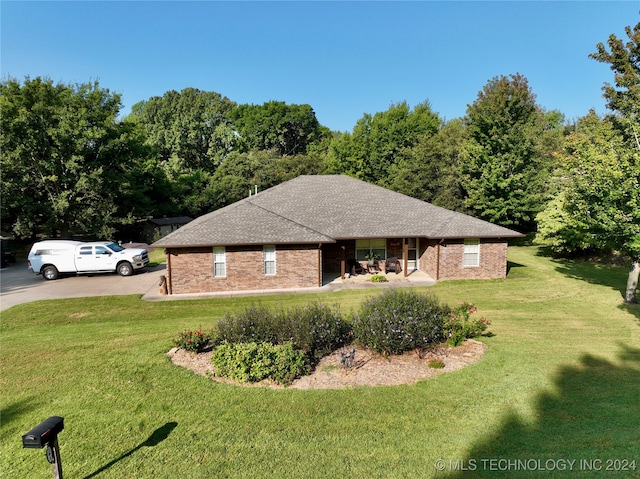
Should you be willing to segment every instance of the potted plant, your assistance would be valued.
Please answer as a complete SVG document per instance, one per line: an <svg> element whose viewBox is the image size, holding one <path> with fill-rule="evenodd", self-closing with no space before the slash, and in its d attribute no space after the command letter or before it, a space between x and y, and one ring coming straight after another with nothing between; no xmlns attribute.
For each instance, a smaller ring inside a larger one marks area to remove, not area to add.
<svg viewBox="0 0 640 479"><path fill-rule="evenodd" d="M370 250L365 256L365 258L368 262L368 264L373 266L374 265L376 260L379 259L379 255Z"/></svg>

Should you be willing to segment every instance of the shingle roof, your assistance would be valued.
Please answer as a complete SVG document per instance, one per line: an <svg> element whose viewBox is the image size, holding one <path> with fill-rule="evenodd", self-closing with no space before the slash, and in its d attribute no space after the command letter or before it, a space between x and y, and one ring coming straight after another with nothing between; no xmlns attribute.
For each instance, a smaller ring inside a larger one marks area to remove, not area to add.
<svg viewBox="0 0 640 479"><path fill-rule="evenodd" d="M304 243L327 243L342 239L407 237L424 237L440 239L463 238L500 238L521 237L520 233L460 213L454 212L344 175L327 175L319 176L303 175L200 217L154 243L156 247L204 246L221 245Z"/></svg>

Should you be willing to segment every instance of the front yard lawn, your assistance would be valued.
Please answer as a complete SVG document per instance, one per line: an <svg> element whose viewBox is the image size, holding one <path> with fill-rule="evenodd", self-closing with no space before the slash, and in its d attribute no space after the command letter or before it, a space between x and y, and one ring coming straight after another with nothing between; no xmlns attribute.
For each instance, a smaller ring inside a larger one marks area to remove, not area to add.
<svg viewBox="0 0 640 479"><path fill-rule="evenodd" d="M214 382L172 364L165 355L179 330L211 326L226 312L258 303L276 308L301 305L313 300L339 305L344 312L357 307L370 290L352 290L333 294L276 296L188 301L144 302L137 296L82 298L24 304L3 311L0 326L0 438L1 478L49 478L52 472L42 450L22 449L20 435L51 415L64 416L66 425L59 438L65 478L118 478L289 477L293 478L524 477L638 477L640 471L640 306L623 306L626 269L552 260L538 255L535 247L510 247L510 272L507 280L442 282L429 289L445 303L473 302L490 322L494 337L482 338L489 348L482 360L456 372L444 374L412 386L368 387L337 390L310 390L245 388Z"/></svg>

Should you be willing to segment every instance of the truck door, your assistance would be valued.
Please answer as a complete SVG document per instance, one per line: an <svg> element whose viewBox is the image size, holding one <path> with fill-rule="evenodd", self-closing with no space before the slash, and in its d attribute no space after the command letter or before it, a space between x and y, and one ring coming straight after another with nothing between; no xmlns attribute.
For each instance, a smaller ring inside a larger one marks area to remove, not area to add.
<svg viewBox="0 0 640 479"><path fill-rule="evenodd" d="M82 272L97 271L107 271L115 269L113 262L111 251L105 247L100 245L94 246L86 245L88 246L80 246L77 251L76 258L76 264L77 270Z"/></svg>

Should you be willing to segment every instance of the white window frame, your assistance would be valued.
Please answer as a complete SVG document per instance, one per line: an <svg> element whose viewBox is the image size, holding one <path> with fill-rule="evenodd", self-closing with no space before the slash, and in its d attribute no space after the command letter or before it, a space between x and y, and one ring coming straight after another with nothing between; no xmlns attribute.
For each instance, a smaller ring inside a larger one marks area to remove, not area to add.
<svg viewBox="0 0 640 479"><path fill-rule="evenodd" d="M480 263L480 239L464 239L463 262L463 267L479 267Z"/></svg>
<svg viewBox="0 0 640 479"><path fill-rule="evenodd" d="M277 254L276 253L276 245L263 245L263 268L264 274L268 276L272 276L276 274L277 270L276 263Z"/></svg>
<svg viewBox="0 0 640 479"><path fill-rule="evenodd" d="M226 277L226 250L224 246L217 247L213 247L213 276L216 278L221 278Z"/></svg>
<svg viewBox="0 0 640 479"><path fill-rule="evenodd" d="M365 255L369 254L370 251L376 252L379 256L378 260L386 260L387 256L387 240L384 238L380 238L376 239L360 239L356 240L356 257L357 261L366 261Z"/></svg>

